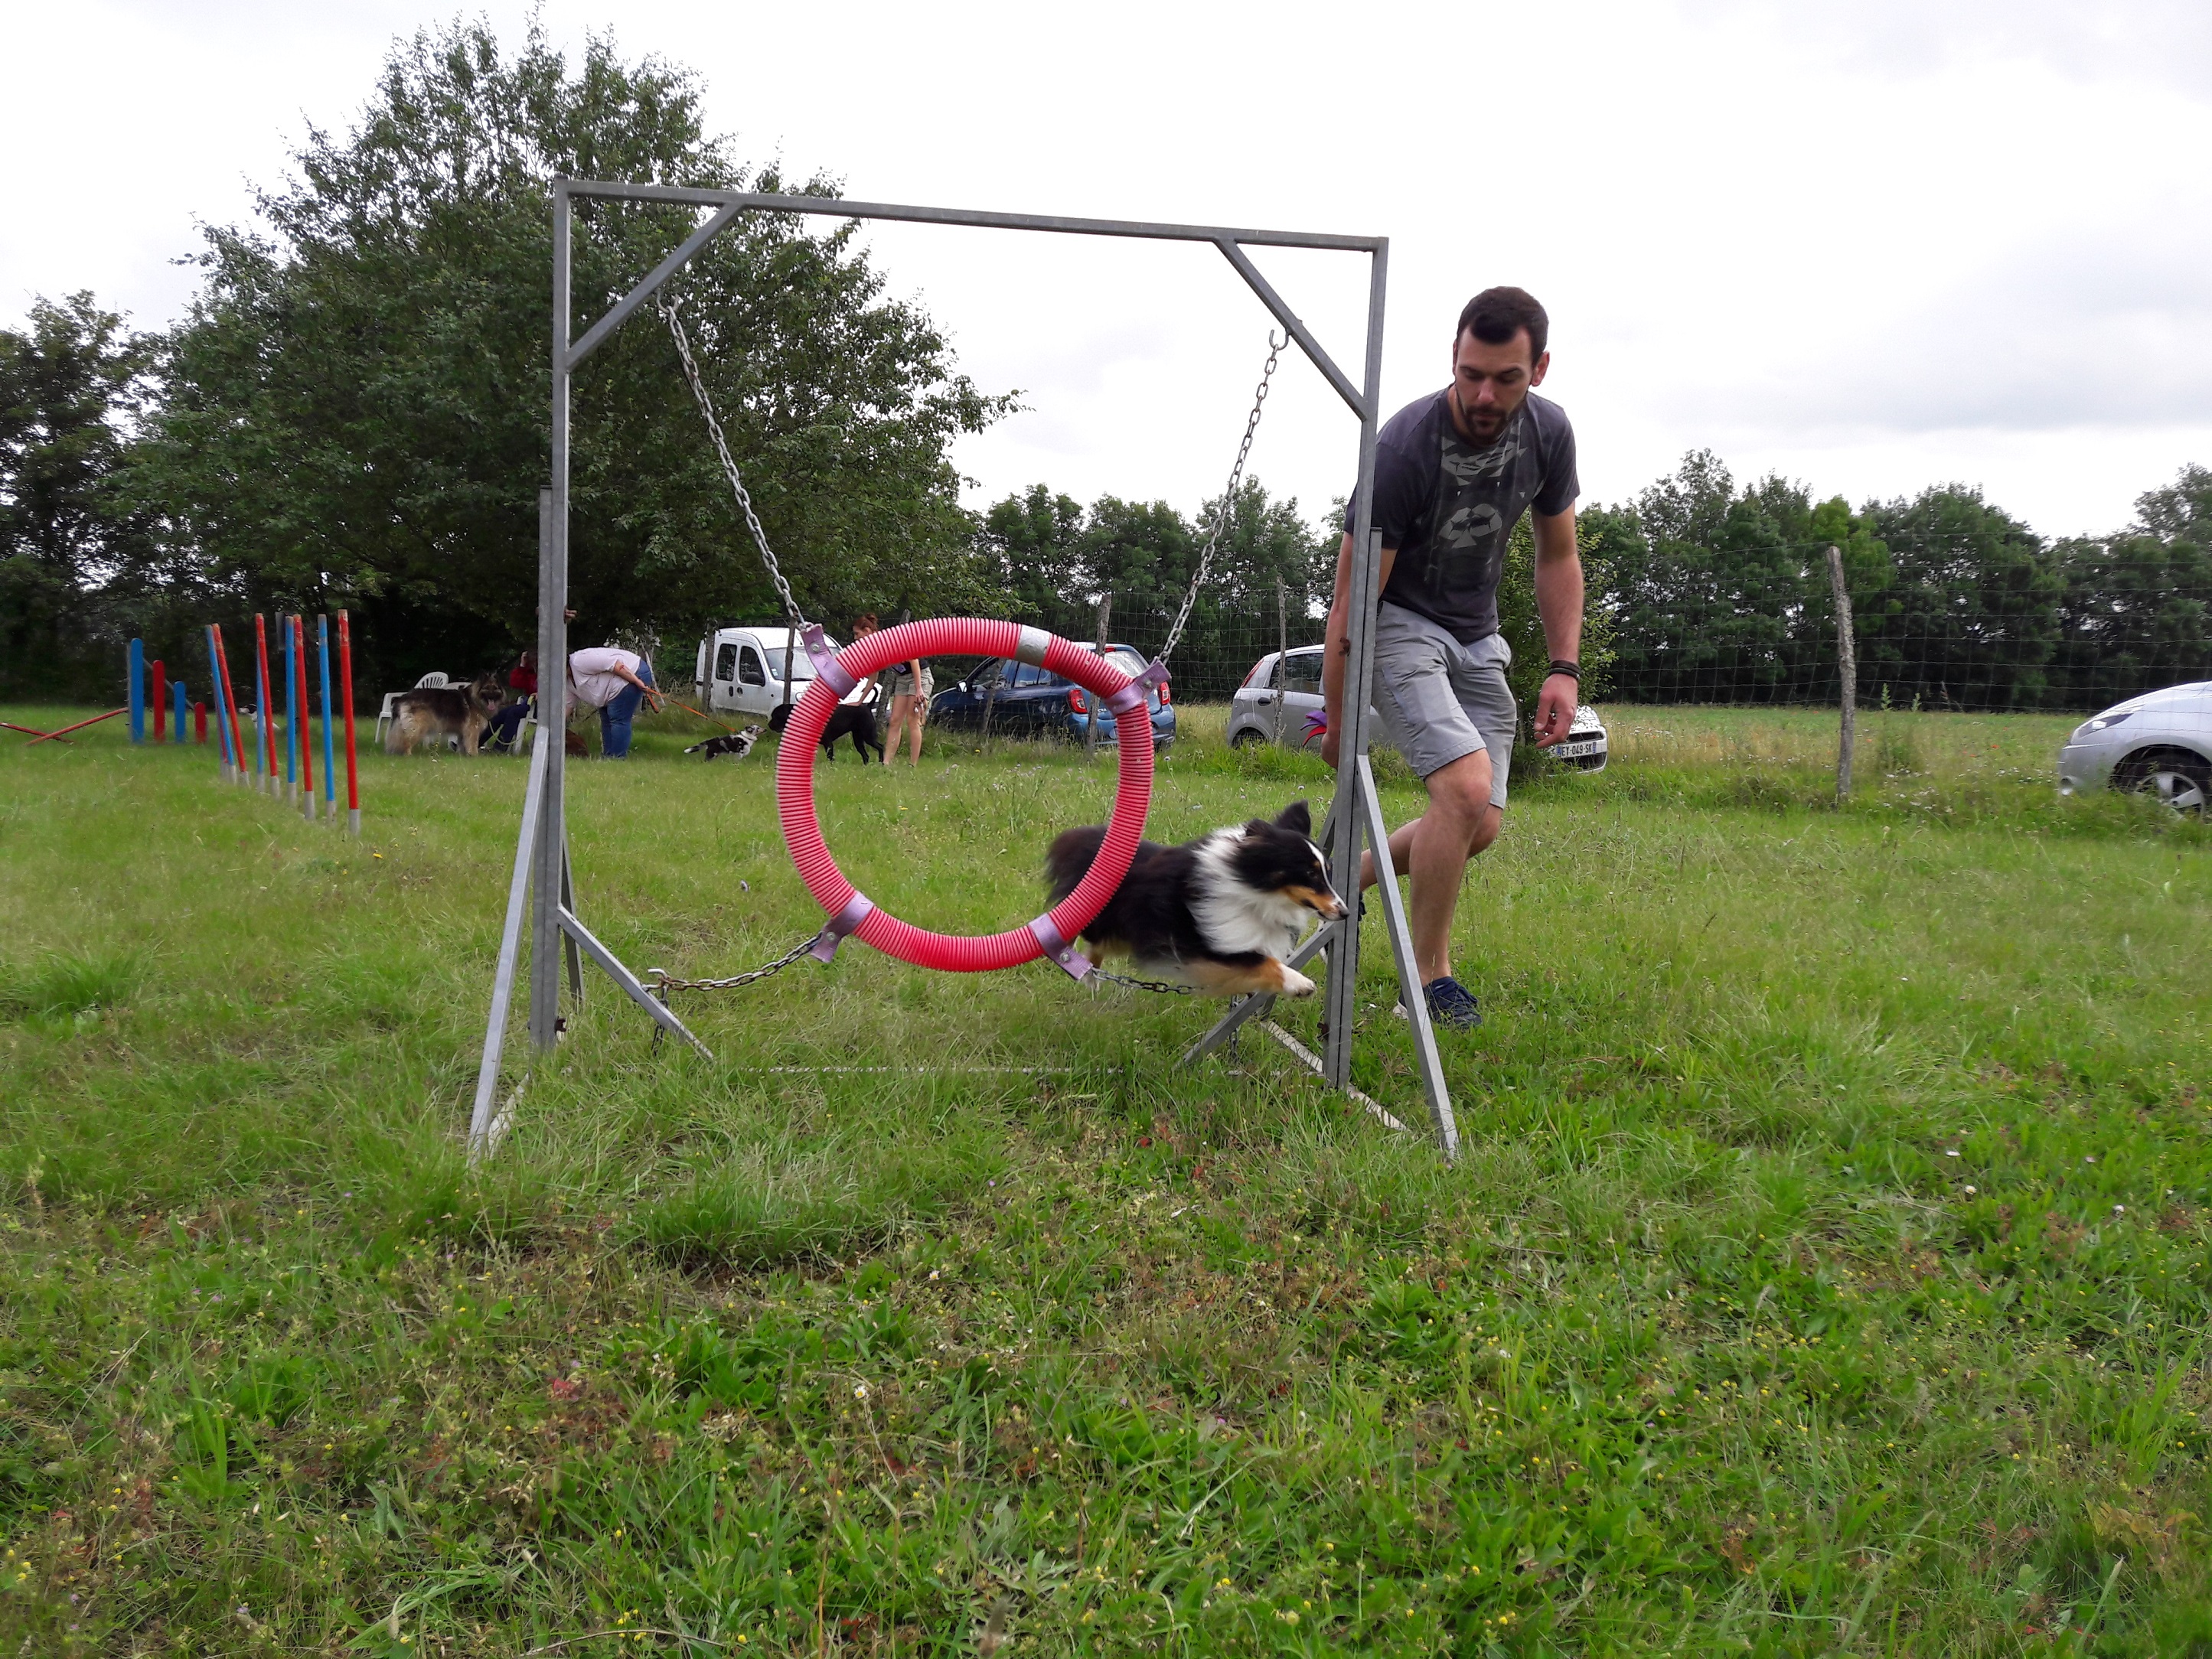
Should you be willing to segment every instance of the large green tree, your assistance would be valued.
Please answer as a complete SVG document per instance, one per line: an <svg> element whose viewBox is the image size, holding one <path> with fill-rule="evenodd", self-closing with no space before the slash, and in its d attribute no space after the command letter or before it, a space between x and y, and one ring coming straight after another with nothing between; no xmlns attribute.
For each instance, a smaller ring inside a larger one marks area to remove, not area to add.
<svg viewBox="0 0 2212 1659"><path fill-rule="evenodd" d="M535 32L511 55L483 24L458 24L395 49L365 111L349 132L312 131L291 178L258 203L269 233L222 228L208 234L205 287L167 350L167 398L137 473L143 496L168 503L193 550L261 601L363 612L367 652L387 674L475 666L527 638L533 629L538 490L548 468L550 180L557 174L777 191L777 173L749 170L702 127L696 79L657 58L628 63L599 38L572 64ZM807 610L835 618L859 606L963 607L989 597L947 447L1004 408L955 373L946 343L917 308L891 299L847 226L813 234L793 216L751 215L719 239L672 283L761 516ZM648 310L620 328L579 374L573 423L572 586L580 641L624 632L681 636L711 617L776 611L665 331ZM695 216L675 207L584 203L577 211L574 331L687 234Z"/></svg>
<svg viewBox="0 0 2212 1659"><path fill-rule="evenodd" d="M2025 709L2043 706L2053 691L2048 671L2057 641L2062 580L2043 539L2024 523L1987 501L1977 488L1952 484L1926 489L1915 497L1869 504L1865 512L1894 563L1895 576L1880 614L1863 620L1860 631L1869 645L1869 684L1886 686L1892 699L1916 698L1926 707Z"/></svg>
<svg viewBox="0 0 2212 1659"><path fill-rule="evenodd" d="M2136 524L2111 537L2067 538L2052 550L2063 592L2058 609L2058 637L2051 671L2052 702L2087 710L2179 682L2212 678L2212 469L2185 466L2176 483L2138 498Z"/></svg>
<svg viewBox="0 0 2212 1659"><path fill-rule="evenodd" d="M21 330L0 330L0 696L46 702L119 696L125 640L145 632L157 653L167 641L167 615L192 587L190 570L174 568L165 557L160 520L120 489L132 431L146 400L154 343L125 329L122 319L81 292L59 302L35 300Z"/></svg>
<svg viewBox="0 0 2212 1659"><path fill-rule="evenodd" d="M1168 501L1131 501L1107 494L1084 509L1071 497L1039 484L994 503L981 515L977 538L989 573L1018 614L1073 637L1090 637L1100 595L1111 597L1109 630L1116 638L1146 650L1158 649L1196 576L1199 558L1221 514L1222 498L1204 502L1194 520ZM1295 643L1310 642L1316 601L1325 601L1334 569L1334 536L1304 520L1296 498L1273 498L1257 479L1242 481L1170 665L1180 696L1226 696L1287 625Z"/></svg>

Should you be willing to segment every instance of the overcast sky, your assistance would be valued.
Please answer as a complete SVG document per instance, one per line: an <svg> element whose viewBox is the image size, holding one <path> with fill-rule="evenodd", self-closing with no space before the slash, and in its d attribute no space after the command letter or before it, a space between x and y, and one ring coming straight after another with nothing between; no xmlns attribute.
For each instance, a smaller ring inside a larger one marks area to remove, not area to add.
<svg viewBox="0 0 2212 1659"><path fill-rule="evenodd" d="M1502 281L1533 289L1553 316L1553 394L1576 421L1585 501L1627 497L1694 447L1714 447L1742 479L1774 469L1856 501L1963 480L2050 534L2115 527L2139 495L2212 450L2212 5L2146 0L1875 0L1820 6L1724 0L1512 6L1128 4L1110 8L853 3L827 7L549 0L541 15L556 46L610 30L626 56L660 53L702 76L710 120L746 157L835 175L854 198L1388 234L1393 240L1385 398L1392 408L1443 383L1452 319L1474 290ZM357 0L344 8L250 0L90 0L42 7L15 0L6 27L13 71L0 122L12 190L0 227L0 319L82 287L149 327L175 317L189 295L198 224L243 220L309 124L343 128L358 111L392 37L455 15L428 0ZM1266 316L1217 253L1197 247L889 226L872 236L895 287L921 297L987 389L1021 391L1029 410L961 449L980 501L1040 479L1086 500L1102 491L1193 507L1225 477L1265 346ZM1257 476L1315 509L1349 485L1355 428L1316 374L1287 362L1253 456ZM1259 253L1258 260L1356 378L1365 273L1358 256ZM502 2L483 13L512 41L529 12Z"/></svg>

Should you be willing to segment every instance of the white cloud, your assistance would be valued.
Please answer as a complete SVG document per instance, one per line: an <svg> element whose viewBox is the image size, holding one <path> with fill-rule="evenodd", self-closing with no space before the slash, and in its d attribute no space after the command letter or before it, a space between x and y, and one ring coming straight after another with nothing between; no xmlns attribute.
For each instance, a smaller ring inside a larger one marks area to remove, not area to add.
<svg viewBox="0 0 2212 1659"><path fill-rule="evenodd" d="M711 118L746 156L838 175L855 198L1385 233L1393 238L1386 398L1394 404L1440 382L1451 317L1473 289L1498 280L1531 287L1555 315L1553 392L1576 416L1589 494L1624 497L1694 446L1713 445L1746 477L1773 464L1855 498L1965 477L2050 532L2108 526L2185 459L2212 460L2212 12L2201 5L1902 4L1811 7L1689 0L1676 9L1608 0L1554 7L1136 4L1108 11L989 5L732 9L687 0L635 0L614 29L626 53L659 52L702 73ZM374 0L347 9L94 0L12 19L11 57L33 66L0 110L0 143L31 157L0 234L0 313L82 286L153 324L176 314L190 290L195 223L239 219L310 121L342 126L364 100L391 36L452 16L446 6ZM1225 475L1264 345L1266 315L1210 250L884 226L870 233L897 290L921 295L983 386L1022 388L1029 410L960 450L987 496L1042 478L1071 492L1198 501ZM1352 427L1318 375L1293 362L1282 373L1253 459L1261 478L1316 508L1350 482ZM1260 261L1356 376L1364 275L1355 258L1273 253ZM548 0L546 27L573 46L604 12ZM520 0L499 0L489 15L510 40L524 27Z"/></svg>

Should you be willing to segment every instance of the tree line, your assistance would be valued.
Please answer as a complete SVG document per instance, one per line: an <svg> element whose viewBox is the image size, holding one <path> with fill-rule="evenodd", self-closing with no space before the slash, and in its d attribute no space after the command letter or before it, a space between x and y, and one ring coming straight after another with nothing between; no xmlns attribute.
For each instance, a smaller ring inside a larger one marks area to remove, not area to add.
<svg viewBox="0 0 2212 1659"><path fill-rule="evenodd" d="M748 167L703 127L696 77L658 58L625 61L603 36L572 64L534 31L509 53L483 23L459 22L398 46L349 131L310 131L287 179L257 198L262 228L210 228L197 256L200 289L174 327L137 334L88 294L34 302L22 327L0 331L0 697L52 701L112 695L127 637L192 672L201 624L270 611L352 611L364 679L386 685L501 660L534 635L537 498L547 454L547 186L557 173L775 191L787 185L776 169ZM1224 693L1286 621L1295 643L1315 639L1334 568L1340 504L1313 519L1255 480L1195 511L1107 495L1085 506L1041 483L977 512L964 507L951 446L1018 406L971 383L927 313L891 296L848 225L817 232L795 216L755 214L711 244L671 285L767 532L808 614L842 620L858 611L1022 616L1087 636L1100 592L1114 595L1115 635L1151 645L1188 586L1210 530L1221 545L1176 665L1187 696ZM1592 588L1592 659L1617 697L1788 702L1834 694L1832 627L1824 547L1843 547L1859 621L1862 682L1900 699L1961 707L2070 707L2212 666L2212 474L2199 467L2141 500L2137 523L2111 537L2051 542L1960 485L1853 510L1776 477L1740 489L1719 459L1702 451L1628 502L1583 514ZM572 590L580 639L688 639L710 623L778 612L666 334L648 311L611 336L576 382L572 423ZM579 202L574 287L579 325L690 232L688 211L653 204ZM1508 577L1505 623L1523 657L1542 650L1523 575Z"/></svg>
<svg viewBox="0 0 2212 1659"><path fill-rule="evenodd" d="M1840 497L1816 502L1805 485L1772 475L1741 489L1718 457L1700 450L1623 507L1589 508L1582 516L1588 558L1612 634L1611 695L1650 702L1832 701L1838 694L1835 613L1826 549L1840 548L1852 607L1861 696L1927 707L1984 709L2091 709L2147 690L2212 676L2212 469L2187 465L2172 483L2140 496L2134 524L2107 536L2045 538L1966 485L1947 484L1851 510Z"/></svg>

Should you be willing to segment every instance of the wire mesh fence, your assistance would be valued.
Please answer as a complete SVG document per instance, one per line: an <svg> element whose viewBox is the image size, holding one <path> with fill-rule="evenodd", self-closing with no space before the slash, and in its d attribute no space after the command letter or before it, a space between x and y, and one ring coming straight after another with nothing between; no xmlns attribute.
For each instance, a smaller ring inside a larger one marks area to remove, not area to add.
<svg viewBox="0 0 2212 1659"><path fill-rule="evenodd" d="M1968 711L2094 712L2146 691L2212 678L2212 558L2194 547L2140 538L1992 550L1970 541L1921 543L1904 553L1844 542L1839 548L1852 614L1859 706ZM1626 556L1589 554L1584 693L1592 702L1835 707L1840 697L1837 617L1826 541L1763 545L1757 557L1684 543L1641 546ZM1328 593L1287 586L1279 592L1226 589L1203 595L1170 665L1177 700L1224 702L1270 652L1321 644ZM1509 559L1499 607L1504 631L1516 654L1516 688L1526 704L1547 653L1525 560ZM1104 596L1105 638L1150 657L1164 639L1176 608L1172 597L1116 592ZM1098 598L1079 595L1043 604L1033 620L1074 640L1100 638Z"/></svg>

